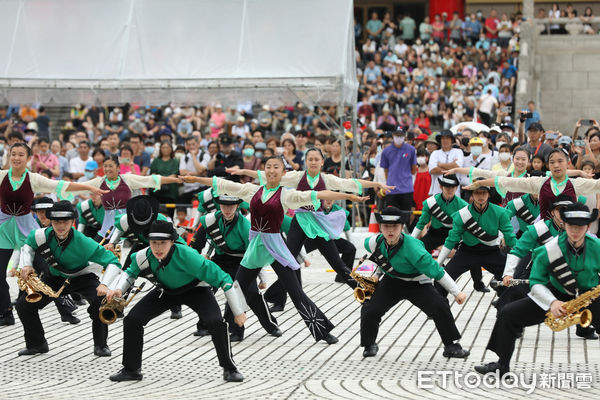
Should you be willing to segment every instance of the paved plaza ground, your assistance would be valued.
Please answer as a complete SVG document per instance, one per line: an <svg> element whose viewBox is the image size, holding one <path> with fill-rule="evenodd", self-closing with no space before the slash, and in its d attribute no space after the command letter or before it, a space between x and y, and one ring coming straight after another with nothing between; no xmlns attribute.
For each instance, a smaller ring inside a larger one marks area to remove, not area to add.
<svg viewBox="0 0 600 400"><path fill-rule="evenodd" d="M600 395L600 341L583 341L575 335L574 328L555 334L544 325L528 328L516 348L512 370L525 378L518 388L495 388L491 381L472 389L466 385L477 385L478 375L458 376L473 371L473 366L494 359L493 353L483 353L495 319L495 310L490 304L494 297L493 292L485 294L473 291L469 273L457 281L469 297L462 307L452 302L452 311L463 337L460 343L472 353L466 360L447 359L442 356L443 346L432 321L408 302L401 302L384 317L378 338L380 351L375 358L363 359L359 342L360 304L355 301L349 288L333 281L334 273L325 271L325 261L313 252L310 256L314 265L303 270L305 290L337 327L332 332L340 339L338 344L315 343L289 299L284 313L275 314L284 333L280 338L268 337L250 311L244 341L233 345L234 358L245 378L244 383L225 383L209 337L199 338L192 336L196 321L195 313L184 306L182 320L171 320L167 313L150 322L146 329L143 368L144 380L136 383L112 383L107 377L120 369L122 350L122 320L118 320L109 330L109 343L113 356L109 358L93 357L91 323L83 306L76 311L82 322L74 326L62 323L54 305L50 304L41 313L50 349L49 354L17 358L17 351L25 346L20 320L13 326L0 328L0 399L190 399L343 399L464 398L509 399L536 398L559 399L584 398L588 400ZM11 295L16 294L16 281L10 277ZM484 282L488 282L492 276L484 272ZM217 296L221 305L224 297L220 291ZM270 283L276 278L271 271Z"/></svg>

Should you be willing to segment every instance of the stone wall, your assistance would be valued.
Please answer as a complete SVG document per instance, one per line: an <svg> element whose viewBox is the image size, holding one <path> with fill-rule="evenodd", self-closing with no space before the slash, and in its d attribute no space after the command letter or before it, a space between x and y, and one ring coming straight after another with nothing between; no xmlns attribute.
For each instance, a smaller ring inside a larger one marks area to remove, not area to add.
<svg viewBox="0 0 600 400"><path fill-rule="evenodd" d="M578 36L556 35L554 36L538 36L535 45L535 50L533 58L533 82L535 90L538 108L541 114L544 129L557 129L566 134L571 134L578 118L600 120L600 39L596 36Z"/></svg>

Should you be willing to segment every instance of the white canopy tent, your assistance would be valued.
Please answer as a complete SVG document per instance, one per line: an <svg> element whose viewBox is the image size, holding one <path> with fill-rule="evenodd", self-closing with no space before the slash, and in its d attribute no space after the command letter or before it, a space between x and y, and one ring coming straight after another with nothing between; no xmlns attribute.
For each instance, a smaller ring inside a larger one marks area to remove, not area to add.
<svg viewBox="0 0 600 400"><path fill-rule="evenodd" d="M163 104L169 101L192 104L218 102L228 104L247 102L267 104L291 104L299 100L309 104L356 104L357 86L354 53L353 4L351 0L92 0L2 0L0 4L0 78L0 101L12 103L103 104L134 102L145 104Z"/></svg>

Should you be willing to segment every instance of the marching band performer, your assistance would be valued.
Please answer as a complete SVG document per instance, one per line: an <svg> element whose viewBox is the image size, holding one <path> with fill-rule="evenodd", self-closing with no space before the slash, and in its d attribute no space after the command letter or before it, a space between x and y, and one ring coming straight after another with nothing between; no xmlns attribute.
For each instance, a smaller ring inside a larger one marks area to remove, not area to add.
<svg viewBox="0 0 600 400"><path fill-rule="evenodd" d="M200 217L208 213L220 211L220 205L217 200L218 196L214 193L214 189L211 187L202 191L197 194L198 201L198 206L194 213L193 224L191 228L195 231L198 226L200 222ZM249 209L249 203L242 201L238 207L238 209L247 210Z"/></svg>
<svg viewBox="0 0 600 400"><path fill-rule="evenodd" d="M49 193L54 192L62 198L67 198L67 192L76 191L89 191L101 194L105 191L88 185L79 183L51 180L39 174L30 172L26 167L32 156L32 151L26 144L18 142L14 144L10 149L9 155L11 168L7 170L0 170L0 326L15 324L10 301L9 288L6 279L6 273L8 264L15 250L14 260L19 260L19 252L30 232L35 230L39 227L30 211L34 193Z"/></svg>
<svg viewBox="0 0 600 400"><path fill-rule="evenodd" d="M73 313L76 308L75 304L69 295L62 294L59 298L53 300L61 317L61 321L70 323L71 324L78 324L80 321ZM46 211L53 206L54 202L50 197L41 197L34 200L30 209L35 212L39 225L39 227L44 228L51 226L51 221L46 216ZM49 266L38 252L36 252L33 263L34 270L40 275L49 273Z"/></svg>
<svg viewBox="0 0 600 400"><path fill-rule="evenodd" d="M109 283L120 269L120 265L116 257L92 239L85 236L73 228L74 223L77 218L76 211L69 201L59 201L47 210L47 217L51 222L51 227L37 229L30 233L22 249L19 271L24 281L33 271L33 264L36 250L38 250L49 266L49 274L43 277L44 283L55 291L59 289L68 278L69 282L63 293L75 292L80 293L89 303L88 312L92 321L92 330L94 342L94 355L102 357L110 356L111 352L107 344L108 327L99 320L99 309L103 294L96 289L102 283ZM47 353L49 349L39 315L39 310L45 307L53 299L44 295L40 301L33 303L26 302L25 298L21 297L15 306L24 328L26 348L18 352L19 356ZM106 271L101 282L89 264L91 262L96 263L103 267Z"/></svg>
<svg viewBox="0 0 600 400"><path fill-rule="evenodd" d="M538 221L527 229L507 256L506 263L503 275L503 282L504 286L509 286L500 296L495 305L499 311L507 304L526 297L529 291L529 285L522 285L510 286L512 279L529 279L531 271L531 254L533 250L547 243L555 237L557 237L564 229L564 224L561 218L560 212L565 207L573 204L569 196L562 194L557 196L551 206L548 206L552 219ZM596 340L598 338L593 327L584 328L578 324L576 330L576 335L585 339Z"/></svg>
<svg viewBox="0 0 600 400"><path fill-rule="evenodd" d="M102 202L102 197L93 193L90 199L77 203L76 207L79 215L77 230L81 232L85 235L94 239L99 242L102 240L102 236L98 235L103 224L105 212Z"/></svg>
<svg viewBox="0 0 600 400"><path fill-rule="evenodd" d="M466 358L470 352L463 349L457 341L461 336L456 326L448 303L436 290L432 284L432 279L436 281L455 297L458 304L462 304L466 299L466 295L459 290L454 281L423 247L420 241L402 232L404 214L397 208L392 206L386 208L376 216L382 233L365 239L365 249L371 253L370 259L378 264L379 269L383 274L370 300L364 302L361 311L361 344L364 348L363 357L374 357L378 351L376 340L381 320L384 314L401 300L406 299L423 311L434 321L437 330L444 344L443 357Z"/></svg>
<svg viewBox="0 0 600 400"><path fill-rule="evenodd" d="M218 304L212 291L207 284L222 288L234 315L234 322L242 327L246 319L243 294L236 282L213 262L205 259L195 250L176 241L179 236L171 223L161 220L153 222L148 235L150 246L131 255L131 264L110 287L106 301L111 301L114 296L122 296L134 282L138 276L144 276L154 282L157 286L142 298L128 313L123 322L124 335L122 369L109 377L111 381L141 380L143 376L141 372L144 326L150 321L174 305L187 305L200 315L210 332L220 365L224 370L224 380L231 382L242 382L243 378L232 358L226 322L222 318Z"/></svg>
<svg viewBox="0 0 600 400"><path fill-rule="evenodd" d="M511 303L502 308L495 323L487 348L495 353L499 358L497 362L493 362L475 367L476 371L483 374L498 371L502 376L510 371L510 362L515 345L516 338L524 327L536 325L544 321L549 310L555 319L564 316L567 310L563 308L564 302L572 299L584 292L599 285L600 261L600 240L586 234L590 224L598 218L598 209L591 213L586 205L576 203L561 209L561 216L566 231L533 251L533 264L530 276L530 291L528 297ZM598 332L600 309L600 302L597 298L587 307L592 313L592 323Z"/></svg>
<svg viewBox="0 0 600 400"><path fill-rule="evenodd" d="M102 203L105 210L104 220L98 234L100 237L104 236L106 232L114 223L116 215L126 212L125 207L127 202L132 196L132 191L137 189L148 188L159 190L161 185L173 183L181 183L180 179L173 177L156 175L142 176L129 173L125 174L119 174L119 167L120 165L118 157L113 155L105 159L103 165L105 175L101 177L97 177L84 183L104 190L106 192L102 196Z"/></svg>
<svg viewBox="0 0 600 400"><path fill-rule="evenodd" d="M456 279L470 268L485 268L494 275L497 279L501 279L507 257L500 252L500 240L498 234L500 230L504 235L504 241L507 247L513 247L516 242L516 238L513 232L513 228L506 212L502 207L489 203L490 187L478 185L472 193L473 203L460 209L453 217L453 226L450 231L438 258L438 262L441 266L453 248L459 243L459 246L454 256L446 265L445 269L452 279ZM447 292L444 288L437 284L436 285L441 294L445 296Z"/></svg>
<svg viewBox="0 0 600 400"><path fill-rule="evenodd" d="M200 253L208 241L215 253L210 259L231 277L235 277L249 244L250 221L240 214L238 207L242 202L241 198L221 195L214 198L221 211L212 212L200 217L199 221L201 225L195 234L192 247ZM250 297L253 301L247 302L258 317L261 324L265 330L275 336L280 336L281 332L274 317L268 312L264 313L264 301L255 281L249 283L248 291L252 293ZM244 327L233 324L233 316L230 308L227 304L224 314L225 321L229 323L230 342L238 342L244 339ZM198 329L193 335L200 336L205 336L209 334L201 319L198 323Z"/></svg>
<svg viewBox="0 0 600 400"><path fill-rule="evenodd" d="M107 249L114 252L117 244L124 239L123 245L121 247L121 262L123 269L127 269L131 261L131 254L147 247L149 243L147 236L153 222L157 220L168 221L167 217L159 212L159 203L157 199L151 196L145 195L140 195L129 199L126 204L126 213L118 216L114 223L114 228L109 239L109 243L104 246ZM182 319L182 314L180 305L172 305L170 319ZM185 245L184 240L178 237L177 241Z"/></svg>
<svg viewBox="0 0 600 400"><path fill-rule="evenodd" d="M413 237L418 239L421 238L426 250L431 253L435 249L444 244L452 227L453 215L459 210L469 205L468 203L456 195L460 183L457 176L453 174L439 176L438 182L442 190L441 193L431 196L423 202L423 206L422 213L411 235ZM482 281L482 274L480 268L472 268L470 271L473 281L474 289L481 292L489 292ZM429 222L432 222L426 234L421 237L422 231Z"/></svg>
<svg viewBox="0 0 600 400"><path fill-rule="evenodd" d="M181 177L185 182L197 182L207 185L212 184L218 195L225 194L239 197L249 202L251 218L250 242L239 269L236 278L249 302L256 301L249 289L251 282L255 281L261 268L270 264L284 284L293 302L316 341L325 340L329 345L339 341L330 332L334 326L304 292L293 271L301 268L283 240L280 233L283 217L288 208L296 209L306 206L312 206L319 210L321 200L338 200L365 201L366 197L333 192L327 190L315 191L300 191L282 188L281 180L285 172L285 166L281 157L274 156L265 159L265 179L260 186L251 183L241 184L217 178ZM289 232L288 243L295 243ZM269 312L265 305L265 313Z"/></svg>

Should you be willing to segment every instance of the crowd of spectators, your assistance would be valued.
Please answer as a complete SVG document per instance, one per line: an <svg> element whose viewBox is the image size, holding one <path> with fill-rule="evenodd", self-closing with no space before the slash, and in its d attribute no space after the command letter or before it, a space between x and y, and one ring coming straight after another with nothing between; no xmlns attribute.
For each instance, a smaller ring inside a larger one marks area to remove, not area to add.
<svg viewBox="0 0 600 400"><path fill-rule="evenodd" d="M69 120L62 127L53 127L43 108L25 105L0 108L0 154L3 168L10 167L6 148L18 140L30 143L34 153L30 169L56 179L86 180L103 174L103 161L110 155L119 155L121 173L173 175L226 176L225 168L260 169L264 157L280 154L289 170L303 170L305 149L314 146L320 148L325 158L323 170L329 173L374 179L397 187L385 200L383 193L372 193L374 201L394 202L403 209L418 208L426 197L439 191L436 178L445 170L457 165L511 171L513 150L523 144L530 152L531 168L544 170L544 155L553 147L562 146L571 156L573 168L593 168L594 173L600 171L600 127L596 121L581 120L573 134L543 131L540 115L531 101L527 110L514 110L514 96L517 78L521 15L499 15L493 9L488 16L476 11L463 17L440 15L417 22L409 15L402 15L394 21L388 12L383 17L374 12L364 28L355 23L357 77L359 82L357 112L357 137L335 121L339 113L335 106L321 107L300 103L278 106L247 104L228 105L178 105L147 106L136 104L103 107L76 105L70 110ZM170 184L151 194L164 203L190 203L200 188L198 184ZM483 124L449 133L448 129L462 122ZM346 109L341 111L350 121L353 110ZM587 125L585 136L579 137L580 127ZM233 180L250 181L234 175ZM347 157L342 166L342 149ZM400 153L401 163L394 158Z"/></svg>

